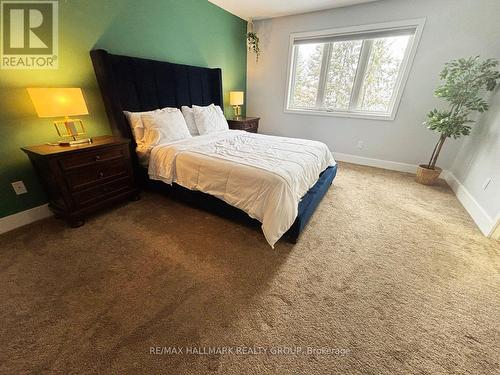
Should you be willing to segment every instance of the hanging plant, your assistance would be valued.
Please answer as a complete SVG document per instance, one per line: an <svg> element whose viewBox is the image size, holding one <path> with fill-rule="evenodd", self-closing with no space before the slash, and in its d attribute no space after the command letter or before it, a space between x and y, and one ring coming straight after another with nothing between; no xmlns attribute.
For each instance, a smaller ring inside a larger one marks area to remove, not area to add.
<svg viewBox="0 0 500 375"><path fill-rule="evenodd" d="M256 61L258 61L260 55L259 38L257 34L252 31L247 33L247 42L249 51L252 51L256 56Z"/></svg>
<svg viewBox="0 0 500 375"><path fill-rule="evenodd" d="M252 19L249 19L247 29L247 42L248 50L256 54L256 61L257 63L260 55L259 38L256 32L254 32L254 27Z"/></svg>

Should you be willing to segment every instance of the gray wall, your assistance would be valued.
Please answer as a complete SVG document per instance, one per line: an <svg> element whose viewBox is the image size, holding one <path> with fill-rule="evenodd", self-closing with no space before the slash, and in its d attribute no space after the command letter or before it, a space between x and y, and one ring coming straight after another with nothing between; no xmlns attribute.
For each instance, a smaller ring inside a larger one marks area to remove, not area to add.
<svg viewBox="0 0 500 375"><path fill-rule="evenodd" d="M500 28L498 18L500 14L500 0L383 0L377 2L318 12L259 21L254 24L261 39L262 54L257 64L253 53L248 53L248 71L247 80L248 100L247 114L261 117L260 129L263 133L315 139L325 142L333 151L365 157L412 164L417 164L427 161L438 136L421 125L428 111L442 102L432 96L443 64L450 59L475 55L500 58L498 43L500 39ZM290 114L283 112L288 63L289 33L408 19L426 17L426 24L395 120L391 121ZM462 141L452 140L446 143L438 164L444 168L450 168L459 150ZM356 147L359 139L365 143L361 150Z"/></svg>

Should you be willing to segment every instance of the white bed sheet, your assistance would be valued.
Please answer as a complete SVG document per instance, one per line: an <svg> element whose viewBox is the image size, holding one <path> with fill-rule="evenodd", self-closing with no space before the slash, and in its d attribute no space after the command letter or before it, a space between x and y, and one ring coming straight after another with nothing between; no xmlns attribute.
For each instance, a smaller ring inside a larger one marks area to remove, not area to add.
<svg viewBox="0 0 500 375"><path fill-rule="evenodd" d="M262 228L265 238L272 247L290 227L296 219L300 200L316 182L321 172L335 163L331 153L324 143L308 140L264 135L235 130L221 132L193 137L168 144L158 145L150 150L148 173L151 179L160 180L169 184L174 182L186 188L210 194L245 212L262 223Z"/></svg>

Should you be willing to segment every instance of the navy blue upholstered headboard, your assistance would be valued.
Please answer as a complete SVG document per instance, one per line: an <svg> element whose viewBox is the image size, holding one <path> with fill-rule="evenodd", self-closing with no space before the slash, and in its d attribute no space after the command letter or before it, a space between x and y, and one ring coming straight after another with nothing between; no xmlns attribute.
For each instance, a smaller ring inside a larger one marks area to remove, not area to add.
<svg viewBox="0 0 500 375"><path fill-rule="evenodd" d="M99 49L90 52L93 64L113 134L130 139L133 147L136 146L126 119L122 111L144 111L167 107L180 107L184 105L208 105L213 103L223 108L222 79L221 69L217 68L213 69L118 55L111 54L104 50Z"/></svg>

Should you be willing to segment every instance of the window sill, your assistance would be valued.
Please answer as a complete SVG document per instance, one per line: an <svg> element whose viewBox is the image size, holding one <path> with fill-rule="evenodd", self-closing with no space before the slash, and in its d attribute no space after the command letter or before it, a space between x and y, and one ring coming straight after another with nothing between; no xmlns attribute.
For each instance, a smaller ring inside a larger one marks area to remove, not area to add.
<svg viewBox="0 0 500 375"><path fill-rule="evenodd" d="M355 118L385 121L393 121L395 118L395 114L387 114L367 113L351 112L329 111L312 110L304 109L295 109L285 108L284 113L292 114L305 115L321 116L332 117Z"/></svg>

